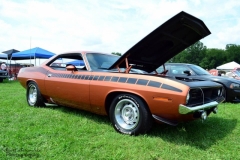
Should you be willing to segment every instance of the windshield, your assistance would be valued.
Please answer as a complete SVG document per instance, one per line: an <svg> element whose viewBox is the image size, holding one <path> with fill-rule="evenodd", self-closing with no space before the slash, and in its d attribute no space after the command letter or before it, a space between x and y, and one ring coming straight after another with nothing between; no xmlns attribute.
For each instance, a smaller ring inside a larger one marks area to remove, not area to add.
<svg viewBox="0 0 240 160"><path fill-rule="evenodd" d="M196 65L189 65L190 68L198 75L211 75L209 72L200 67Z"/></svg>
<svg viewBox="0 0 240 160"><path fill-rule="evenodd" d="M119 56L115 56L110 54L106 54L92 53L87 53L86 56L88 60L90 66L92 70L104 69L108 69L111 65L117 61L118 58L119 60Z"/></svg>

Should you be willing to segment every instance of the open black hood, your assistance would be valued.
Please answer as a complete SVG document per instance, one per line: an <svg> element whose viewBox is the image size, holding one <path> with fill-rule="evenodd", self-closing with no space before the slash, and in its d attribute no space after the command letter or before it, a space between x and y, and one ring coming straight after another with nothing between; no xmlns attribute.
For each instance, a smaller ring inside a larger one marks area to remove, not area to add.
<svg viewBox="0 0 240 160"><path fill-rule="evenodd" d="M160 66L179 53L196 42L205 37L211 33L204 23L204 22L197 18L187 13L182 11L167 21L152 32L144 38L131 48L116 61L109 69L112 69L117 67L124 68L126 67L125 59L127 58L129 64L134 65L133 68L141 69L147 72L151 72L156 70Z"/></svg>

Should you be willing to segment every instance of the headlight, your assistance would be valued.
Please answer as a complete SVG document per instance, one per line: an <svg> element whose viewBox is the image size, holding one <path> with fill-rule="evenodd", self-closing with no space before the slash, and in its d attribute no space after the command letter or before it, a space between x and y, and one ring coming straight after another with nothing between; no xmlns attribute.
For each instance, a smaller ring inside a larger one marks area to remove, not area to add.
<svg viewBox="0 0 240 160"><path fill-rule="evenodd" d="M235 83L231 83L230 88L233 89L240 89L240 84Z"/></svg>
<svg viewBox="0 0 240 160"><path fill-rule="evenodd" d="M187 104L190 98L190 95L188 91L188 94L186 98L186 104Z"/></svg>

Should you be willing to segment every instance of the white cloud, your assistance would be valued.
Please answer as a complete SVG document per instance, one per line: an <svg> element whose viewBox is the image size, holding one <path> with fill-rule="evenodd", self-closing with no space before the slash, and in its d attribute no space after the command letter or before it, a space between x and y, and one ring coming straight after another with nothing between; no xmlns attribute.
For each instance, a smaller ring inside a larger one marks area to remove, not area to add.
<svg viewBox="0 0 240 160"><path fill-rule="evenodd" d="M141 0L137 1L133 0L124 1L116 0L103 1L97 0L84 1L72 0L68 1L62 0L43 1L39 0L31 1L17 1L3 0L0 5L0 52L14 48L20 50L24 50L29 49L31 36L31 47L40 47L56 53L72 50L88 50L104 52L119 52L123 53L131 47L150 32L172 16L183 10L203 20L211 30L212 34L203 40L204 44L210 48L225 48L226 44L232 43L236 44L240 44L239 30L240 26L238 17L240 17L240 1L231 0L227 1L207 0L151 0L147 1Z"/></svg>

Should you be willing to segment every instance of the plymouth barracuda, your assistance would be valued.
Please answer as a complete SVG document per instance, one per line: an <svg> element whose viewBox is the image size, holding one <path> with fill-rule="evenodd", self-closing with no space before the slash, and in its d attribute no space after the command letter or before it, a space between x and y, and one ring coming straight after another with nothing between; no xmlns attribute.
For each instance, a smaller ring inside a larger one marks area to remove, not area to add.
<svg viewBox="0 0 240 160"><path fill-rule="evenodd" d="M48 103L56 104L88 111L98 114L109 116L115 130L124 134L134 135L143 134L150 130L154 121L164 123L171 125L176 125L181 122L189 121L199 119L205 120L211 113L217 113L217 106L224 100L223 93L223 88L221 84L210 81L194 81L190 79L172 79L166 76L166 71L158 73L157 68L162 65L172 57L179 53L187 47L210 34L209 30L206 26L203 21L185 12L181 12L176 15L154 30L126 52L121 57L110 54L88 51L73 51L56 55L38 67L34 67L22 68L17 76L22 86L26 88L26 97L27 101L30 106L43 106ZM156 74L148 74L152 72Z"/></svg>

